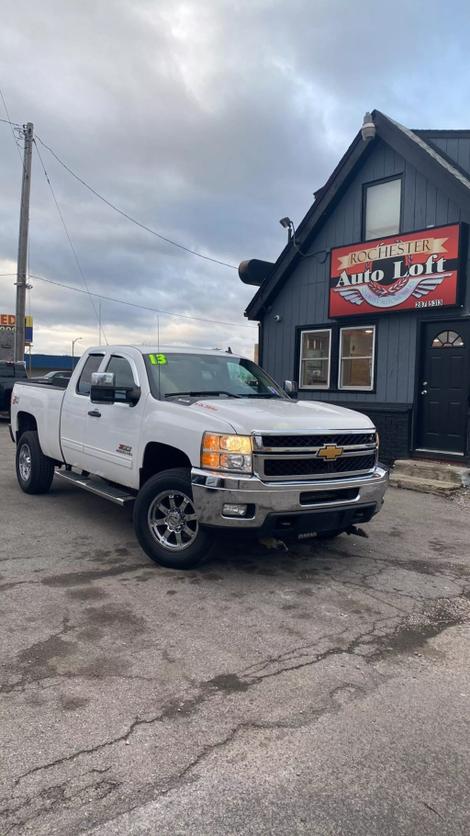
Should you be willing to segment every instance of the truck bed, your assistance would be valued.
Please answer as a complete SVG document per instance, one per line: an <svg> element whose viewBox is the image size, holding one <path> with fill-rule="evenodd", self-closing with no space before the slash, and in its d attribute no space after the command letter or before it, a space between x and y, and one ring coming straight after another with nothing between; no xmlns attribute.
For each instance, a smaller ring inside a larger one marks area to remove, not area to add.
<svg viewBox="0 0 470 836"><path fill-rule="evenodd" d="M33 380L25 380L14 384L11 412L11 425L13 433L17 432L21 426L22 413L33 415L36 421L41 448L44 454L59 461L63 460L62 452L60 446L60 417L62 404L66 390L62 387L44 383L37 383ZM24 394L24 408L22 404Z"/></svg>

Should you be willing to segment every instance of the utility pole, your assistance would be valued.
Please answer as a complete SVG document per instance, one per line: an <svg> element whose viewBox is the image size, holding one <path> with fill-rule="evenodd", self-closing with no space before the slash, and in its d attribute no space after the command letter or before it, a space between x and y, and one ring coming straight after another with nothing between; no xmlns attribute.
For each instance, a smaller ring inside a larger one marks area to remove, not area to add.
<svg viewBox="0 0 470 836"><path fill-rule="evenodd" d="M15 342L15 362L24 361L25 339L26 278L27 270L28 241L29 212L31 177L32 147L33 139L33 124L29 122L24 127L24 145L23 168L21 200L19 232L16 293L16 319Z"/></svg>

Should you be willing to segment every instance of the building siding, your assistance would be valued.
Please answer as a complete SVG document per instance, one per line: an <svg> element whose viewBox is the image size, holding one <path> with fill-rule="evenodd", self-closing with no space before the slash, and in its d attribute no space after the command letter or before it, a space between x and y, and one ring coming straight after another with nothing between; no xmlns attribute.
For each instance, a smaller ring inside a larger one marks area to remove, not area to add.
<svg viewBox="0 0 470 836"><path fill-rule="evenodd" d="M442 151L463 169L470 174L470 137L443 137L438 135L434 136L430 133L426 133L425 139L433 144L437 149Z"/></svg>
<svg viewBox="0 0 470 836"><path fill-rule="evenodd" d="M401 156L379 139L375 141L373 148L309 245L309 253L362 241L362 197L364 184L390 176L402 175L402 233L470 219L461 216L461 210ZM299 379L299 371L296 365L297 336L296 326L321 325L341 320L328 320L329 258L322 264L319 257L299 258L289 277L272 300L263 318L263 365L276 380ZM358 318L358 324L376 324L376 360L377 378L375 392L357 392L312 390L299 392L301 398L339 402L354 407L354 403L369 404L411 405L414 399L416 354L419 316L410 312ZM457 317L470 310L470 295L467 287L464 309L438 309L435 313L437 319ZM452 149L470 167L470 140L447 140L463 144L461 149ZM273 321L276 314L282 318L280 322ZM469 146L464 154L465 142Z"/></svg>

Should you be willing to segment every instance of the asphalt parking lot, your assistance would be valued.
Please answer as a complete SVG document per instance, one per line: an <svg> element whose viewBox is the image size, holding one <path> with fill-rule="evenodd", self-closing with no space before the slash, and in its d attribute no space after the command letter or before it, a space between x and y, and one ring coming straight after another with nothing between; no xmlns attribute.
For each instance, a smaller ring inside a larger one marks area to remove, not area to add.
<svg viewBox="0 0 470 836"><path fill-rule="evenodd" d="M390 489L383 512L368 526L369 540L345 535L330 543L305 543L288 552L271 552L253 543L220 543L213 558L198 571L180 573L155 567L136 545L129 513L69 486L55 483L49 496L29 497L18 491L14 471L14 450L5 424L0 425L0 563L2 671L0 713L1 834L12 834L222 834L462 834L470 831L470 502L464 497L452 500Z"/></svg>

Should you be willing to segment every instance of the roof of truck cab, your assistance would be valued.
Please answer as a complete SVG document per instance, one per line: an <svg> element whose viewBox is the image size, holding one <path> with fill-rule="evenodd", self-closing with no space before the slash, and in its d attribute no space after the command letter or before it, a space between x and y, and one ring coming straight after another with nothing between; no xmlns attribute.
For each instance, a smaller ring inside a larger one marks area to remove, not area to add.
<svg viewBox="0 0 470 836"><path fill-rule="evenodd" d="M88 349L88 353L93 352L101 352L105 349L109 351L120 351L128 349L133 349L138 351L143 354L158 353L164 353L201 354L215 356L226 355L236 357L241 357L241 355L232 352L228 352L224 349L212 348L203 348L196 346L176 346L162 345L158 346L154 344L147 345L125 344L118 345L98 346L94 346Z"/></svg>

